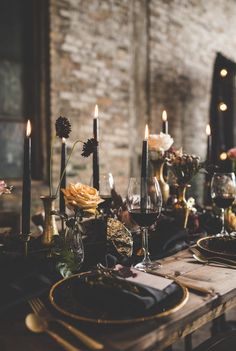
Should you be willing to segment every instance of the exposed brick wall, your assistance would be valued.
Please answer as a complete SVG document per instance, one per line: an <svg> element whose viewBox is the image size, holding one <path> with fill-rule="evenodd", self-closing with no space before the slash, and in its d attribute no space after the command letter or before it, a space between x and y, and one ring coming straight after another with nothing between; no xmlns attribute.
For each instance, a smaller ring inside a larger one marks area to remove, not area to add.
<svg viewBox="0 0 236 351"><path fill-rule="evenodd" d="M52 125L59 114L70 117L73 127L72 139L80 138L84 140L92 135L92 116L95 103L99 105L101 113L100 119L101 149L100 156L102 171L112 171L116 180L118 189L124 194L130 169L130 159L129 143L134 146L133 138L136 144L135 153L140 153L143 126L144 122L138 111L132 103L133 94L138 94L131 78L140 73L139 67L134 67L136 60L133 53L140 53L134 45L133 27L138 13L136 7L147 7L147 13L142 13L143 17L147 16L147 43L141 42L144 49L140 52L144 56L146 49L149 62L149 70L141 72L141 80L134 82L139 84L148 77L150 94L149 99L150 121L151 131L160 131L161 123L161 111L167 108L170 133L174 136L176 146L182 146L186 152L199 154L203 159L206 151L206 141L205 128L208 121L212 70L216 52L219 51L236 61L236 36L234 35L236 15L236 3L232 0L197 1L157 0L144 1L140 0L129 1L95 0L84 1L80 0L51 0L51 71ZM71 180L80 179L87 182L91 175L91 160L82 160L78 150L73 157L70 170ZM134 35L142 37L145 27L141 26ZM55 157L55 173L58 169L58 159ZM138 141L134 130L135 124L138 129ZM132 113L137 118L131 123ZM147 96L144 94L140 98L148 100ZM135 44L139 45L139 38ZM143 62L139 60L139 65Z"/></svg>
<svg viewBox="0 0 236 351"><path fill-rule="evenodd" d="M129 20L130 12L130 1L112 1L52 0L51 5L51 75L52 125L54 131L55 119L60 115L68 116L72 124L72 131L71 140L85 140L92 136L92 122L95 104L99 105L100 135L100 158L101 172L113 172L118 188L124 186L129 172L129 140L130 136L129 121L130 76L131 66L130 39L131 24ZM68 170L69 180L74 181L80 180L88 183L92 174L92 159L83 159L80 155L81 147L77 147L73 155ZM58 167L59 157L54 157L54 174L58 174Z"/></svg>

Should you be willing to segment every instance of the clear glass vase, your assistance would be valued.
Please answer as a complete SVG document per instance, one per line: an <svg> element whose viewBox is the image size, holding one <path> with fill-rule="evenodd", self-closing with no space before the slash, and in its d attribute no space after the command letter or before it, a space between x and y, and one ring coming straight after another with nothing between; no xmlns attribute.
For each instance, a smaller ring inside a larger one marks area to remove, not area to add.
<svg viewBox="0 0 236 351"><path fill-rule="evenodd" d="M78 272L83 264L84 258L84 247L82 239L82 235L78 221L76 220L73 225L67 228L65 235L64 244L61 249L59 262L57 266L60 272L63 277L67 277Z"/></svg>

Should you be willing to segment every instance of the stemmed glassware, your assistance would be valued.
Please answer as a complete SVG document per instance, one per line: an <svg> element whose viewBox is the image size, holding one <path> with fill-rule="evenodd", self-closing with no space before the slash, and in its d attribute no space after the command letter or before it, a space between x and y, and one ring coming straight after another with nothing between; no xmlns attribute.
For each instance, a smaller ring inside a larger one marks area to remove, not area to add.
<svg viewBox="0 0 236 351"><path fill-rule="evenodd" d="M114 190L114 179L112 173L105 173L100 175L99 186L99 193L100 197L104 200L99 206L100 209L102 213L107 214L108 214L112 203L112 196L111 192L113 188Z"/></svg>
<svg viewBox="0 0 236 351"><path fill-rule="evenodd" d="M162 206L162 197L160 188L156 176L151 178L130 178L128 189L127 200L127 204L129 213L132 219L141 227L142 239L142 247L144 256L142 262L139 263L134 267L140 270L145 271L148 269L160 268L160 264L157 262L152 262L150 258L148 246L148 230L151 225L154 224L160 214Z"/></svg>
<svg viewBox="0 0 236 351"><path fill-rule="evenodd" d="M236 189L235 174L233 173L214 173L211 182L211 197L216 206L220 208L221 210L222 227L221 231L217 236L229 235L225 228L225 210L230 206L231 206L235 199L236 193Z"/></svg>

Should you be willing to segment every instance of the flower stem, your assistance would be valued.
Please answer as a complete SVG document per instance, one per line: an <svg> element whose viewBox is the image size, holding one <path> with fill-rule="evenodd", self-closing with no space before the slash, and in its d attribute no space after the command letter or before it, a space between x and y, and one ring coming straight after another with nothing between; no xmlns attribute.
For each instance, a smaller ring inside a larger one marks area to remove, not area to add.
<svg viewBox="0 0 236 351"><path fill-rule="evenodd" d="M84 143L80 140L76 140L73 145L67 160L65 166L65 167L61 175L58 186L57 187L55 194L55 197L57 197L60 187L61 183L62 180L66 170L66 168L71 157L74 149L77 143L82 142L80 143Z"/></svg>

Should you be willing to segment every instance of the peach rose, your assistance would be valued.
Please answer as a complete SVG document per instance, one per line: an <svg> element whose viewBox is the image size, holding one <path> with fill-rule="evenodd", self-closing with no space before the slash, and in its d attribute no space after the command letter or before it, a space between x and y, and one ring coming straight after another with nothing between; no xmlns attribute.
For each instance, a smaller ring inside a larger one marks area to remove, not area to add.
<svg viewBox="0 0 236 351"><path fill-rule="evenodd" d="M96 209L99 203L103 201L100 197L97 190L96 189L86 185L80 183L76 183L76 184L71 183L66 189L61 189L61 190L64 194L65 203L68 208L73 208L71 209L78 208L89 213L94 214L96 213Z"/></svg>

